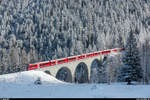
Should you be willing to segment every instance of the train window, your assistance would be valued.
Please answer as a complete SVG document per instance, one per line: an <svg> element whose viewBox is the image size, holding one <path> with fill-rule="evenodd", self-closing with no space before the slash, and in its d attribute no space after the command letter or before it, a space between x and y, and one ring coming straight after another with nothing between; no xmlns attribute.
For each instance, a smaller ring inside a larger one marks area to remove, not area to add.
<svg viewBox="0 0 150 100"><path fill-rule="evenodd" d="M56 65L56 61L52 61L51 64L52 65Z"/></svg>
<svg viewBox="0 0 150 100"><path fill-rule="evenodd" d="M28 65L31 67L37 67L37 65Z"/></svg>
<svg viewBox="0 0 150 100"><path fill-rule="evenodd" d="M86 58L85 57L85 55L82 55L77 57L80 59Z"/></svg>
<svg viewBox="0 0 150 100"><path fill-rule="evenodd" d="M94 53L95 56L99 55L97 54L99 53Z"/></svg>
<svg viewBox="0 0 150 100"><path fill-rule="evenodd" d="M41 66L50 64L48 63L43 63L41 64L39 65Z"/></svg>
<svg viewBox="0 0 150 100"><path fill-rule="evenodd" d="M105 52L106 51L102 51L101 54L104 54Z"/></svg>
<svg viewBox="0 0 150 100"><path fill-rule="evenodd" d="M58 64L59 64L67 62L67 59L62 59L64 60L58 60Z"/></svg>
<svg viewBox="0 0 150 100"><path fill-rule="evenodd" d="M60 60L57 62L62 62L66 60Z"/></svg>
<svg viewBox="0 0 150 100"><path fill-rule="evenodd" d="M82 56L77 57L80 58L82 58Z"/></svg>
<svg viewBox="0 0 150 100"><path fill-rule="evenodd" d="M102 52L98 52L99 56L101 53Z"/></svg>
<svg viewBox="0 0 150 100"><path fill-rule="evenodd" d="M57 62L53 61L55 62L51 62L51 64L55 64Z"/></svg>
<svg viewBox="0 0 150 100"><path fill-rule="evenodd" d="M110 53L110 50L108 50L104 52L109 53Z"/></svg>
<svg viewBox="0 0 150 100"><path fill-rule="evenodd" d="M106 51L104 51L104 54L108 52Z"/></svg>
<svg viewBox="0 0 150 100"><path fill-rule="evenodd" d="M40 64L40 67L43 67L51 65L50 64L50 62L46 62L48 63L44 63Z"/></svg>
<svg viewBox="0 0 150 100"><path fill-rule="evenodd" d="M90 54L85 55L88 56L90 56Z"/></svg>
<svg viewBox="0 0 150 100"><path fill-rule="evenodd" d="M33 64L35 65L29 65L28 70L30 70L38 68L37 64Z"/></svg>
<svg viewBox="0 0 150 100"><path fill-rule="evenodd" d="M73 58L68 58L68 60L70 60L77 59L75 57Z"/></svg>
<svg viewBox="0 0 150 100"><path fill-rule="evenodd" d="M115 49L111 51L116 52L118 51Z"/></svg>

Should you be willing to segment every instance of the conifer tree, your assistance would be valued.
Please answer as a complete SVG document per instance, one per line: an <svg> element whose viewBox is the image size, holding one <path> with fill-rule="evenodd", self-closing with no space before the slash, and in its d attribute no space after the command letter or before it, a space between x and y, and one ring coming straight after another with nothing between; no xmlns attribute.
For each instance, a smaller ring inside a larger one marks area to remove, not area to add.
<svg viewBox="0 0 150 100"><path fill-rule="evenodd" d="M140 80L142 77L142 69L140 63L140 58L137 46L137 43L135 35L133 31L131 30L127 39L126 45L125 47L125 51L123 55L122 60L123 64L121 66L119 78L120 81L129 82L126 84L131 84L132 81L140 81Z"/></svg>

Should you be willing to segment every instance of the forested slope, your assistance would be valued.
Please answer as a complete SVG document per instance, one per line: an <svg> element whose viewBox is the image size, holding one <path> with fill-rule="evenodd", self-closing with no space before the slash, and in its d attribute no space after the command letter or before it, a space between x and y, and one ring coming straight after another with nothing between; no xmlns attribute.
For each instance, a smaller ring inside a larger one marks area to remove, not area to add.
<svg viewBox="0 0 150 100"><path fill-rule="evenodd" d="M126 41L127 36L131 29L134 30L137 35L138 44L141 51L141 57L148 57L150 56L150 52L143 56L143 48L147 47L146 51L150 50L149 45L145 45L150 39L150 35L148 34L150 31L150 0L1 0L0 7L0 68L1 74L16 71L16 66L24 70L25 65L29 63L60 58L95 51L114 48L119 47L123 47Z"/></svg>

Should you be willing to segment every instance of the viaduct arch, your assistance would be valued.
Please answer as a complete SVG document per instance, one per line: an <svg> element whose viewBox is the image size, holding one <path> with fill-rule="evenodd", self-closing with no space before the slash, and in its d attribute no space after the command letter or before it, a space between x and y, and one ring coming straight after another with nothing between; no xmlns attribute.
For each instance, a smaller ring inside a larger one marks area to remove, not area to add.
<svg viewBox="0 0 150 100"><path fill-rule="evenodd" d="M40 70L45 72L55 77L60 80L68 82L81 83L89 83L91 80L90 81L92 73L91 69L93 69L93 64L91 64L96 62L98 65L98 67L100 67L102 62L103 62L103 60L106 55L104 56L97 56L89 58L81 59L82 60L77 60L72 62L68 62L61 64L56 65L49 67L43 67L45 68L38 69L36 70ZM80 73L81 73L81 75L77 74Z"/></svg>

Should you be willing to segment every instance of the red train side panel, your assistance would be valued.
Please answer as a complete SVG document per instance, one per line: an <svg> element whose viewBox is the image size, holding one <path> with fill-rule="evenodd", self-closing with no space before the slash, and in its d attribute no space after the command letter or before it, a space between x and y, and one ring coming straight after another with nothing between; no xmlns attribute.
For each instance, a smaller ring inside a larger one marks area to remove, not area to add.
<svg viewBox="0 0 150 100"><path fill-rule="evenodd" d="M85 55L81 55L76 58L78 59L84 59L85 57Z"/></svg>
<svg viewBox="0 0 150 100"><path fill-rule="evenodd" d="M105 51L101 51L101 54L105 54Z"/></svg>
<svg viewBox="0 0 150 100"><path fill-rule="evenodd" d="M97 56L101 54L99 52L95 52L94 55L95 56Z"/></svg>
<svg viewBox="0 0 150 100"><path fill-rule="evenodd" d="M101 51L101 54L111 53L111 50L104 50L106 51Z"/></svg>
<svg viewBox="0 0 150 100"><path fill-rule="evenodd" d="M68 62L76 60L76 57L69 57L68 60Z"/></svg>
<svg viewBox="0 0 150 100"><path fill-rule="evenodd" d="M51 61L51 64L49 65L53 66L56 65L56 61Z"/></svg>
<svg viewBox="0 0 150 100"><path fill-rule="evenodd" d="M40 63L39 66L40 68L50 66L51 64L51 62L43 62L45 63Z"/></svg>
<svg viewBox="0 0 150 100"><path fill-rule="evenodd" d="M38 64L31 64L30 66L29 64L28 70L38 69L36 68L38 68Z"/></svg>
<svg viewBox="0 0 150 100"><path fill-rule="evenodd" d="M86 57L90 57L90 54L86 54Z"/></svg>
<svg viewBox="0 0 150 100"><path fill-rule="evenodd" d="M106 50L105 53L111 53L111 50Z"/></svg>
<svg viewBox="0 0 150 100"><path fill-rule="evenodd" d="M64 63L69 61L67 60L69 59L60 59L62 60L58 60L57 63L58 64Z"/></svg>
<svg viewBox="0 0 150 100"><path fill-rule="evenodd" d="M115 49L111 50L114 52L117 52L117 50Z"/></svg>

